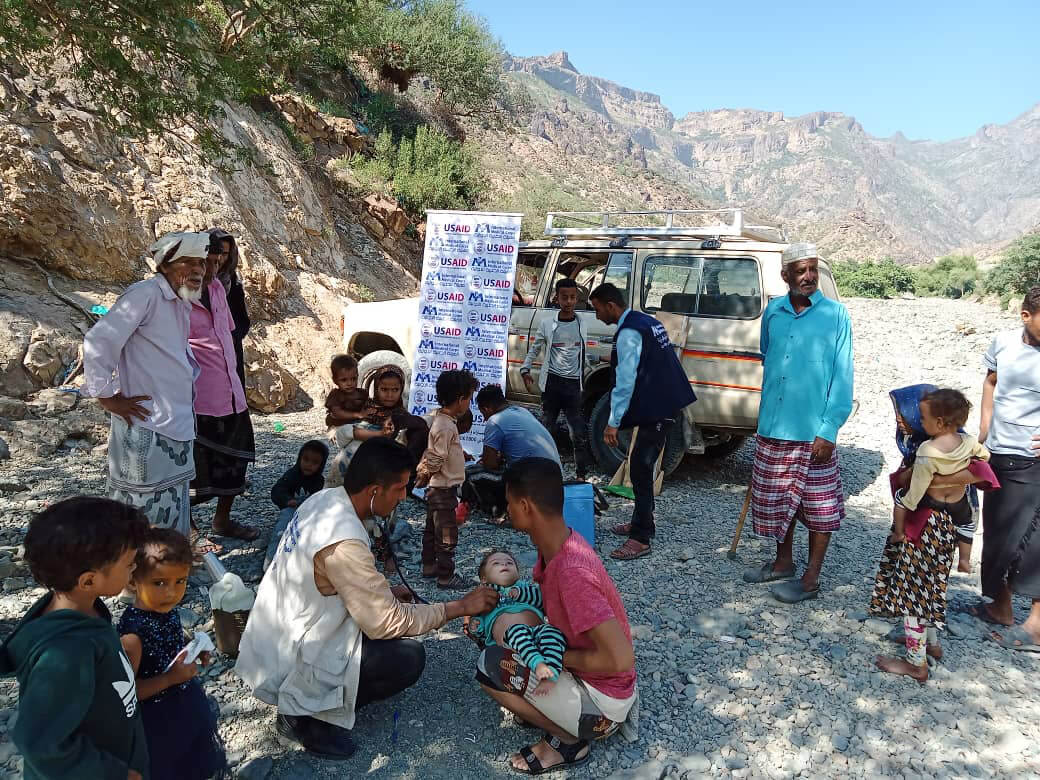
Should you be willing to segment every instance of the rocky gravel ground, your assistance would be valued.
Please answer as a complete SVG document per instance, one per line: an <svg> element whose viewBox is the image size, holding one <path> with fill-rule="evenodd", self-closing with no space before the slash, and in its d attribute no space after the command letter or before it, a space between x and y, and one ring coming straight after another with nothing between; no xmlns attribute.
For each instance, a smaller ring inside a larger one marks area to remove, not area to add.
<svg viewBox="0 0 1040 780"><path fill-rule="evenodd" d="M886 475L898 461L888 389L925 380L962 389L977 401L982 379L981 356L995 331L1015 327L1016 317L979 303L930 300L848 301L855 325L858 414L843 429L839 444L849 519L830 547L818 600L791 607L772 600L765 586L748 586L740 580L744 567L766 560L772 547L746 535L735 562L725 557L750 475L752 452L748 446L721 463L689 458L658 500L658 535L653 556L623 566L609 560L609 525L627 517L632 505L618 499L598 522L600 550L624 598L633 628L642 701L639 740L630 744L617 737L594 746L592 761L566 776L585 778L804 777L880 776L925 777L1040 777L1040 656L1007 651L986 640L984 626L955 612L978 598L978 541L973 574L952 576L949 593L951 621L943 639L946 655L925 686L875 671L873 657L899 649L885 638L892 625L867 618L865 610L891 512ZM425 637L429 663L420 686L365 710L354 733L360 751L346 764L316 760L274 736L274 710L250 698L224 658L207 670L204 684L222 708L221 731L239 776L251 778L390 777L405 779L508 777L507 754L533 739L480 693L472 674L476 651L455 625ZM72 493L103 491L105 462L100 451L72 443L50 457L0 462L0 558L0 616L5 634L40 592L16 557L30 512ZM321 428L318 412L254 418L259 455L249 493L235 504L241 519L271 529L277 516L267 491L294 459L298 446ZM530 544L515 533L475 521L463 528L457 563L471 577L482 551L499 545L530 553ZM16 684L0 680L0 773L20 777L20 759L6 736L17 710ZM412 532L402 543L406 570L417 590L432 599L439 597L418 577L418 546L424 508L410 501L398 511ZM256 544L230 543L224 564L255 586L260 574L266 532ZM194 577L181 614L186 624L210 625L204 572ZM799 558L805 560L805 534L799 537ZM1020 620L1027 604L1017 603Z"/></svg>

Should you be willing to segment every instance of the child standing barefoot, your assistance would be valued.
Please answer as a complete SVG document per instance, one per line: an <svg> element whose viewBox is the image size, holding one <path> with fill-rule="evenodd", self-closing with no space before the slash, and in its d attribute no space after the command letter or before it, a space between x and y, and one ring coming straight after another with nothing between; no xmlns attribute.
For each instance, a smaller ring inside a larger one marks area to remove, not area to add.
<svg viewBox="0 0 1040 780"><path fill-rule="evenodd" d="M917 451L909 486L896 494L893 526L883 553L869 609L870 614L882 617L904 617L906 659L877 656L876 665L885 672L910 676L922 684L928 679L927 654L942 657L935 632L945 623L946 591L956 537L955 519L971 513L964 485L941 487L931 485L934 476L952 474L967 468L973 459L989 460L989 453L974 437L958 431L967 421L971 403L957 390L940 389L924 394L919 405L921 425L930 437Z"/></svg>
<svg viewBox="0 0 1040 780"><path fill-rule="evenodd" d="M198 679L196 663L184 664L177 656L187 642L176 608L184 596L192 560L190 547L184 537L170 529L151 528L137 555L137 567L133 576L136 595L135 604L127 608L117 626L124 649L133 667L150 758L150 780L203 780L227 775L227 761L216 728L217 721ZM204 665L210 660L205 652L201 660Z"/></svg>

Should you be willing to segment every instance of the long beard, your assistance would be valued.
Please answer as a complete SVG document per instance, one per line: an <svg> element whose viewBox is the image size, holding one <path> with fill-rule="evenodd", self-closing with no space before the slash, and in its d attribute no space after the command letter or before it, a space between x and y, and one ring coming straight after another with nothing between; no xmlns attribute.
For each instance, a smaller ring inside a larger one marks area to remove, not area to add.
<svg viewBox="0 0 1040 780"><path fill-rule="evenodd" d="M202 294L202 289L200 289L193 291L186 285L182 285L178 288L177 293L178 297L182 300L189 303L201 300Z"/></svg>

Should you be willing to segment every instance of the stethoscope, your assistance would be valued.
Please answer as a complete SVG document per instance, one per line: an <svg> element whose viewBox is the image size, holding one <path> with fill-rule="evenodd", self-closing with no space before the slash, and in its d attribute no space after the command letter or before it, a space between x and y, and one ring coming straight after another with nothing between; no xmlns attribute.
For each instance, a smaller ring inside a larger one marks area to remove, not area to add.
<svg viewBox="0 0 1040 780"><path fill-rule="evenodd" d="M401 565L397 559L393 544L388 528L390 517L383 517L374 511L374 501L375 493L373 493L370 502L370 516L376 520L378 526L386 541L391 558L403 583L412 597L415 603L427 604L429 603L415 592L405 577L403 569Z"/></svg>

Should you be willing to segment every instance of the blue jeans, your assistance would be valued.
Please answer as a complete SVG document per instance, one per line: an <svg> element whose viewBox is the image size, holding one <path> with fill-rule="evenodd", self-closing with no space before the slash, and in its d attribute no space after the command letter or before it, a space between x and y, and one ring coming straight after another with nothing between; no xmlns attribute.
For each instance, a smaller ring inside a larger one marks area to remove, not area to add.
<svg viewBox="0 0 1040 780"><path fill-rule="evenodd" d="M272 533L267 549L263 566L264 570L268 568L276 553L283 534L286 528L297 510L295 507L287 507L280 510L278 519Z"/></svg>

